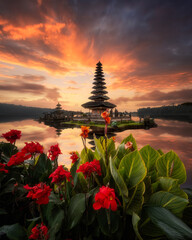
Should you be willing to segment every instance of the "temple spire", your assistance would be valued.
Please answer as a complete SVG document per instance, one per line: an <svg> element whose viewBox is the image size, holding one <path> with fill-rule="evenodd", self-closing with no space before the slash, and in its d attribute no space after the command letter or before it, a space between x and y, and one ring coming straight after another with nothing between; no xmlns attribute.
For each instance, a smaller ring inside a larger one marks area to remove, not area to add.
<svg viewBox="0 0 192 240"><path fill-rule="evenodd" d="M83 107L92 110L92 113L95 114L99 114L103 111L109 108L113 108L117 106L105 100L109 100L109 97L105 94L109 93L105 90L106 88L106 86L102 64L100 61L96 64L96 68L93 81L93 90L91 93L92 95L88 98L93 101L82 104Z"/></svg>

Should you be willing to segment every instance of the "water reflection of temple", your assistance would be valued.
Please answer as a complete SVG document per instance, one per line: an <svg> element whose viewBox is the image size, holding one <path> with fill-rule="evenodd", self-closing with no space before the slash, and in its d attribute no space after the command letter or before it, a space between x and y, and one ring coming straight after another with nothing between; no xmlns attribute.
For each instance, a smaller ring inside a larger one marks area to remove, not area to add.
<svg viewBox="0 0 192 240"><path fill-rule="evenodd" d="M62 132L62 129L58 128L56 128L56 131L55 129L57 136L60 136Z"/></svg>

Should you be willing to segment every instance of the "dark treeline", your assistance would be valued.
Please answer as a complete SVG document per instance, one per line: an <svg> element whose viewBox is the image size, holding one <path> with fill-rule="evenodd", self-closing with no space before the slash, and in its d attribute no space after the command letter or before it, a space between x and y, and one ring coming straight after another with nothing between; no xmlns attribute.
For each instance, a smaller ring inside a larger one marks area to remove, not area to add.
<svg viewBox="0 0 192 240"><path fill-rule="evenodd" d="M30 107L19 105L10 104L0 103L0 122L11 121L23 119L28 119L32 118L34 119L39 117L42 113L47 112L53 111L55 109L46 108L42 108Z"/></svg>
<svg viewBox="0 0 192 240"><path fill-rule="evenodd" d="M153 108L148 107L146 108L142 108L138 109L138 116L142 118L146 117L159 118L168 118L172 119L181 120L192 121L192 103L190 102L191 103L187 102L189 103L185 103L175 106L165 106Z"/></svg>

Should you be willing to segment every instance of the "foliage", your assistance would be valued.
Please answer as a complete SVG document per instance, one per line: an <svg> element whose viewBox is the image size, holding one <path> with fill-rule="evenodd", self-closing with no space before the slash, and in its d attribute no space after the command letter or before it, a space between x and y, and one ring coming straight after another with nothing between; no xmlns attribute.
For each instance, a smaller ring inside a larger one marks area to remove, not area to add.
<svg viewBox="0 0 192 240"><path fill-rule="evenodd" d="M180 185L186 181L186 170L178 156L172 151L165 153L160 150L156 150L147 145L139 150L133 136L129 135L116 147L113 139L106 136L94 139L95 143L95 150L87 149L85 140L83 149L80 154L76 152L77 156L69 171L63 165L62 171L57 171L57 158L53 161L44 153L33 154L29 159L18 165L6 166L8 172L0 171L0 216L2 220L0 227L0 238L17 240L28 239L31 234L31 230L43 223L48 229L49 240L72 239L140 239L175 239L190 239L192 235L192 221L190 213L192 212L192 189L181 190ZM28 198L29 192L23 187L27 185L33 187L37 186L41 189L45 184L51 188L48 204L37 204L37 199ZM0 162L4 164L8 163L12 155L18 152L18 148L10 143L0 142ZM89 165L94 168L86 178L82 172L78 171L79 167ZM98 211L93 208L96 195L100 196L101 206ZM103 195L99 192L103 189L110 189L113 195ZM99 160L100 172L95 171L94 159ZM132 142L133 148L124 148L127 142ZM57 181L51 181L50 174L57 177ZM115 207L111 208L112 200ZM66 173L70 174L68 178ZM60 172L63 174L61 178Z"/></svg>

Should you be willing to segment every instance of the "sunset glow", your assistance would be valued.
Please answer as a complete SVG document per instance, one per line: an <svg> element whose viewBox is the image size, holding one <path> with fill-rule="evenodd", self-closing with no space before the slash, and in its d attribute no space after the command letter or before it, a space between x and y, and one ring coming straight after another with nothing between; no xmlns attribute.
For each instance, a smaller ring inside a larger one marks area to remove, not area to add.
<svg viewBox="0 0 192 240"><path fill-rule="evenodd" d="M62 104L63 109L70 110L79 110L86 111L80 106L87 101L91 91L96 64L99 60L102 62L111 103L115 103L120 111L134 111L141 107L168 105L173 103L177 104L192 101L192 32L191 1L122 1L101 1L97 0L91 1L63 1L27 0L9 1L1 0L0 6L0 102L39 107L50 107L54 108L58 101Z"/></svg>

